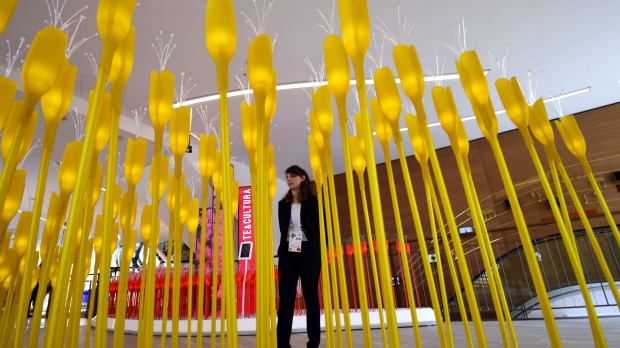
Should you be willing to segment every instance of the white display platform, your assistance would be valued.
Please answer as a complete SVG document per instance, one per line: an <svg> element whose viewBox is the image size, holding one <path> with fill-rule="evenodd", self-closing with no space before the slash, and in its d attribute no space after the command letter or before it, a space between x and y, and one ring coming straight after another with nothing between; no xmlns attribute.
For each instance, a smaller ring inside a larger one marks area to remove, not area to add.
<svg viewBox="0 0 620 348"><path fill-rule="evenodd" d="M238 335L254 335L256 330L255 318L238 318L237 323ZM420 326L430 326L436 324L434 313L431 308L417 308L416 310ZM409 308L401 308L396 310L396 316L399 327L412 327L411 313ZM294 316L293 323L292 332L306 332L306 316ZM351 329L362 329L362 319L361 312L350 312ZM125 319L125 333L132 333L136 334L138 330L138 320L133 320ZM380 328L379 311L369 311L370 328ZM210 336L211 332L211 320L206 318L203 322L203 336ZM188 322L182 319L179 323L179 334L182 336L187 336ZM162 324L162 320L154 320L154 335L161 335ZM107 323L108 332L114 330L115 318L108 318ZM197 328L197 320L191 320L192 335L195 335ZM321 314L321 331L325 331L325 317ZM167 327L167 334L171 335L171 320L168 320ZM216 321L216 333L219 334L221 321ZM341 312L341 323L344 323L344 317Z"/></svg>

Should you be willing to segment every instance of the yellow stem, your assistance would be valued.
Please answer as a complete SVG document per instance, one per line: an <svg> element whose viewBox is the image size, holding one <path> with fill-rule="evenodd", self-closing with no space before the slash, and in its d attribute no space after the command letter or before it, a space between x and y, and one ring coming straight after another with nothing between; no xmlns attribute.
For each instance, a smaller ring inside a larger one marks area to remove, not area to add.
<svg viewBox="0 0 620 348"><path fill-rule="evenodd" d="M141 307L144 306L143 319L145 322L143 328L145 332L143 336L144 340L142 344L149 347L153 345L154 295L155 288L156 252L160 232L159 215L160 193L159 194L160 172L160 167L163 138L163 129L158 129L155 134L154 153L153 163L151 168L152 172L152 203L151 232L148 249L148 261L145 256L143 271L146 267L147 272L145 285L142 289L145 293L144 302L139 303Z"/></svg>
<svg viewBox="0 0 620 348"><path fill-rule="evenodd" d="M377 308L380 321L380 327L382 335L383 348L388 346L387 335L385 328L385 314L382 299L382 290L380 282L374 248L374 243L372 235L372 228L370 223L369 212L367 203L365 186L364 182L363 173L358 173L358 179L362 200L365 223L368 241L368 250L370 255L374 289L375 289L375 294L377 301Z"/></svg>
<svg viewBox="0 0 620 348"><path fill-rule="evenodd" d="M120 110L114 112L111 119L109 146L106 173L106 189L104 197L103 218L103 228L101 257L102 261L100 264L101 271L98 289L98 302L97 306L98 318L97 323L95 330L95 347L105 347L107 338L107 327L108 297L110 276L109 271L111 256L110 248L112 231L114 222L114 205L116 185L117 160L118 154L118 138Z"/></svg>
<svg viewBox="0 0 620 348"><path fill-rule="evenodd" d="M620 303L620 294L615 283L615 280L610 270L604 255L581 203L578 197L567 173L557 153L554 156L557 167L559 169L572 201L584 226L587 235L596 258L607 281L617 303ZM576 245L574 246L575 253L578 253Z"/></svg>
<svg viewBox="0 0 620 348"><path fill-rule="evenodd" d="M421 239L418 236L418 243L422 251L426 249L421 255L424 266L433 308L436 320L441 347L445 347L449 344L446 340L446 334L444 330L444 325L447 326L450 333L449 341L451 347L453 340L451 334L451 330L449 318L449 311L448 307L443 306L447 312L446 319L446 325L443 321L442 316L441 305L438 298L436 290L437 288L434 279L434 274L430 265L425 238ZM434 249L437 261L437 268L440 285L440 290L443 299L446 297L441 264L441 253L438 245L435 221L435 215L433 211L433 199L431 195L432 185L428 163L422 161L420 164L422 171L426 197L429 214L429 219L431 226L431 235Z"/></svg>
<svg viewBox="0 0 620 348"><path fill-rule="evenodd" d="M43 303L46 293L47 292L38 292L35 304L35 309L33 318L31 321L31 331L29 337L28 348L34 348L38 346ZM69 203L68 198L62 194L58 197L60 210L52 227L52 236L50 239L50 246L56 246L58 242L61 224L64 220ZM56 262L55 247L50 247L47 252L46 258L43 260L42 267L42 275L40 272L40 277L39 284L45 284L47 290L47 284L49 283L50 273L52 263ZM52 301L51 293L48 301ZM48 311L47 315L48 319L50 314Z"/></svg>
<svg viewBox="0 0 620 348"><path fill-rule="evenodd" d="M372 335L370 329L370 323L367 298L365 294L367 293L366 285L364 281L364 270L362 266L362 257L360 233L357 207L352 169L350 148L347 128L346 123L346 104L344 99L337 99L338 111L341 116L339 119L345 121L340 123L341 133L341 138L343 150L345 169L345 173L347 188L347 194L351 223L351 227L354 250L354 254L356 278L358 279L357 288L362 320L364 347L372 347Z"/></svg>
<svg viewBox="0 0 620 348"><path fill-rule="evenodd" d="M538 263L527 227L508 169L496 136L487 138L493 152L509 200L511 205L513 214L526 259L532 278L539 301L552 347L561 347L562 345L550 304L547 292Z"/></svg>
<svg viewBox="0 0 620 348"><path fill-rule="evenodd" d="M204 275L205 269L204 265L205 261L206 235L206 226L207 224L206 219L208 204L207 205L208 185L208 179L203 178L203 184L202 200L203 204L201 217L200 252L199 274L198 297L198 315L197 332L202 334L197 334L197 347L202 347L204 306Z"/></svg>
<svg viewBox="0 0 620 348"><path fill-rule="evenodd" d="M329 194L327 185L325 183L322 188L324 197L328 197L324 200L325 210L325 215L327 230L327 252L329 256L329 261L328 265L330 270L332 298L336 327L336 340L339 348L343 346L342 338L341 315L339 292L338 281L337 283L336 256L334 246L334 242L331 211L331 203L329 199Z"/></svg>
<svg viewBox="0 0 620 348"><path fill-rule="evenodd" d="M537 173L541 181L541 184L550 204L557 225L563 240L565 241L565 245L569 259L582 294L588 314L588 316L595 342L598 347L606 346L603 332L590 296L580 259L574 240L574 234L569 234L561 214L559 210L549 183L537 153L534 147L532 139L528 129L522 127L518 129L525 141L526 146L534 164Z"/></svg>
<svg viewBox="0 0 620 348"><path fill-rule="evenodd" d="M409 261L407 257L406 248L406 242L403 231L400 210L398 203L398 199L396 195L396 190L394 181L394 177L389 150L389 147L384 147L384 156L388 178L392 203L393 207L397 230L398 242L401 250L400 254L406 292L409 304L410 312L413 323L414 336L418 337L420 336L415 298L413 294L413 282L411 278ZM443 325L439 325L441 321L439 319L437 328L438 327L440 334L440 343L445 344L445 335L442 333L443 329ZM402 139L400 136L395 138L396 147L402 148ZM436 315L442 312L436 311ZM436 288L433 286L429 286L432 289ZM405 180L409 178L408 176Z"/></svg>
<svg viewBox="0 0 620 348"><path fill-rule="evenodd" d="M87 183L92 167L90 159L94 150L97 127L98 127L101 114L101 102L109 72L104 66L101 66L99 72L91 107L92 113L86 117L86 132L73 197L69 211L67 228L65 234L65 240L71 241L75 240L80 221L79 216L79 212L82 208L84 195ZM57 344L62 333L61 326L67 325L65 321L61 321L62 309L65 305L66 295L65 291L54 291L53 293L50 314L48 317L48 326L46 330L44 345L45 348L54 348ZM57 289L66 289L69 281L71 264L74 256L74 248L69 247L62 249L58 268Z"/></svg>
<svg viewBox="0 0 620 348"><path fill-rule="evenodd" d="M431 165L444 212L447 219L450 233L454 241L453 243L455 251L463 285L464 286L471 316L473 321L479 346L487 346L486 337L482 323L479 310L479 306L473 290L472 280L467 263L458 231L449 197L445 183L427 123L427 119L421 98L412 101L418 114L424 125L423 135L425 139L430 158Z"/></svg>
<svg viewBox="0 0 620 348"><path fill-rule="evenodd" d="M181 246L182 242L181 237L181 225L180 220L181 198L183 190L182 171L182 165L181 160L175 160L175 171L176 191L174 199L174 224L172 232L169 235L169 240L172 239L174 250L173 287L172 302L172 347L178 348L179 333L180 289L181 266L182 258L182 251Z"/></svg>
<svg viewBox="0 0 620 348"><path fill-rule="evenodd" d="M323 303L324 307L325 327L329 329L326 330L326 344L328 348L332 348L334 344L333 319L333 309L331 300L330 289L329 268L327 258L328 253L325 226L326 226L325 219L325 214L320 213L324 211L323 202L323 194L321 188L317 186L317 193L319 205L320 246L321 250L321 269L322 289Z"/></svg>
<svg viewBox="0 0 620 348"><path fill-rule="evenodd" d="M173 245L172 241L174 240L173 234L169 234L168 245L167 250L164 281L164 293L162 317L161 346L163 348L165 348L167 343L167 328L169 307L170 287L170 277L172 253ZM176 215L174 211L170 211L169 216L171 217L169 222L173 230L175 227Z"/></svg>
<svg viewBox="0 0 620 348"><path fill-rule="evenodd" d="M357 59L353 61L356 79L356 87L360 102L360 107L362 118L362 125L364 132L364 136L365 146L367 150L367 167L371 200L372 204L373 218L378 245L379 263L382 270L387 270L380 274L382 286L384 290L390 289L391 285L391 278L388 271L389 265L388 254L386 244L385 228L383 224L383 214L376 167L376 163L373 146L372 131L370 116L368 111L368 107L366 93L365 78L363 70L363 61ZM388 323L389 341L391 347L400 347L400 339L398 331L398 324L396 319L394 299L384 293L384 301Z"/></svg>
<svg viewBox="0 0 620 348"><path fill-rule="evenodd" d="M212 272L212 290L211 297L212 295L211 306L211 326L210 347L216 347L216 339L217 333L216 329L217 315L217 305L218 281L220 277L219 262L219 253L220 243L219 239L220 235L220 210L221 198L218 193L216 197L215 207L213 209L215 219L213 227ZM223 327L222 321L220 321L220 332L222 332Z"/></svg>
<svg viewBox="0 0 620 348"><path fill-rule="evenodd" d="M127 294L129 270L130 266L128 256L128 251L129 235L132 229L131 222L131 216L135 191L135 187L129 186L126 193L128 196L125 208L127 212L127 218L125 226L123 226L122 255L118 289L116 315L114 330L114 348L122 347L123 341L126 319L125 321L127 302Z"/></svg>
<svg viewBox="0 0 620 348"><path fill-rule="evenodd" d="M222 172L223 200L224 204L223 209L224 227L223 242L223 254L224 258L222 266L224 271L223 279L223 283L225 291L226 309L227 313L226 318L226 331L229 341L229 347L234 348L238 348L237 325L237 306L235 292L236 294L235 283L234 258L233 219L232 208L230 202L232 202L231 189L233 180L230 169L230 143L229 128L228 105L227 93L225 88L220 88L220 108L221 126L220 130L222 146ZM227 77L227 68L226 70L226 76L217 76L221 80ZM223 87L228 85L221 83Z"/></svg>
<svg viewBox="0 0 620 348"><path fill-rule="evenodd" d="M491 270L490 278L492 278L498 293L503 313L503 318L506 320L509 331L512 344L514 347L518 347L518 343L504 291L497 265L495 256L493 252L491 243L479 202L480 202L476 192L469 164L466 159L461 157L455 153L457 160L457 164L463 167L463 172L466 179L464 184L466 195L470 195L471 202L470 206L473 205L475 212L472 216L474 223L477 232L480 231L478 238L482 237L482 243L485 247L486 253L481 248L481 252L485 253L484 257L488 258L490 264ZM498 315L498 321L500 325L504 325L503 321L499 321L500 315ZM477 226L475 221L478 221ZM489 272L487 267L487 273Z"/></svg>
<svg viewBox="0 0 620 348"><path fill-rule="evenodd" d="M608 223L611 229L618 246L620 246L620 233L618 229L617 225L612 215L605 199L598 184L595 179L593 175L592 170L588 162L584 160L585 161L581 161L582 166L588 177L591 185L600 204L605 216Z"/></svg>
<svg viewBox="0 0 620 348"><path fill-rule="evenodd" d="M482 259L484 267L487 273L491 295L503 343L505 347L510 347L510 343L506 327L501 298L504 297L503 289L501 285L501 280L498 278L492 268L495 267L495 259L492 252L490 243L487 243L485 238L486 230L479 203L479 201L472 198L472 193L474 186L470 184L468 174L464 167L463 160L460 155L458 149L458 145L455 140L451 139L452 148L453 148L468 205L470 209L471 217L479 244ZM517 341L513 336L513 343ZM509 318L510 313L506 313L507 317ZM512 327L511 320L509 326Z"/></svg>
<svg viewBox="0 0 620 348"><path fill-rule="evenodd" d="M35 265L32 264L39 230L42 207L45 194L49 164L53 147L44 146L40 164L34 203L33 211L28 240L30 241L25 254L24 279L19 290L19 300L16 322L16 326L15 330L16 334L13 344L13 348L23 347L23 343L25 334L26 318L27 310L25 310L27 305L28 296L30 289L30 282L31 270ZM51 135L46 132L45 137L46 141Z"/></svg>

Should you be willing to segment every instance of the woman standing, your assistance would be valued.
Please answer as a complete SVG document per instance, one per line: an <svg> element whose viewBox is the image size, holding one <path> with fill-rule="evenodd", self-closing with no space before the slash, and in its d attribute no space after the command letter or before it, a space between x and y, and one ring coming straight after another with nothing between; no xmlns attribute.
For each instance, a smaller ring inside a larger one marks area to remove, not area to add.
<svg viewBox="0 0 620 348"><path fill-rule="evenodd" d="M302 290L306 306L306 315L308 340L307 347L318 347L320 342L320 311L318 291L318 282L321 268L319 209L314 187L310 181L306 171L296 164L286 169L286 179L289 190L278 205L278 214L281 237L278 251L279 293L280 301L278 313L277 338L279 348L290 348L290 339L298 279L301 279Z"/></svg>

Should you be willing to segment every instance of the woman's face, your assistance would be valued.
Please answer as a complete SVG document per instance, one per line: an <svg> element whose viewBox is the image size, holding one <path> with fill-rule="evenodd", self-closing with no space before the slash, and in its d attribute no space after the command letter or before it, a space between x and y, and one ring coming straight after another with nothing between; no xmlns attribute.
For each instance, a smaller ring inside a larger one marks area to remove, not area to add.
<svg viewBox="0 0 620 348"><path fill-rule="evenodd" d="M286 173L286 179L288 187L292 190L296 190L299 189L300 184L305 180L305 176L300 176L296 174L292 173Z"/></svg>

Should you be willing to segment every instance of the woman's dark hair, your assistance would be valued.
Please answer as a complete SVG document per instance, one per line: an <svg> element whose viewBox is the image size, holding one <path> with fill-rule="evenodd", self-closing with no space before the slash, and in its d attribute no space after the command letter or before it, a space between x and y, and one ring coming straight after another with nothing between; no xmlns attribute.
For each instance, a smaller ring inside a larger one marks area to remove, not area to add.
<svg viewBox="0 0 620 348"><path fill-rule="evenodd" d="M313 181L311 181L306 171L297 165L293 165L285 170L285 174L292 174L298 176L305 176L305 180L300 183L299 192L299 197L300 203L307 199L309 195L316 195L315 185ZM285 195L283 199L286 203L293 203L293 197L290 188Z"/></svg>

